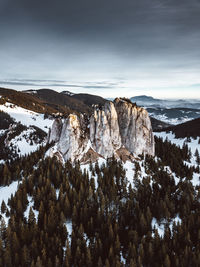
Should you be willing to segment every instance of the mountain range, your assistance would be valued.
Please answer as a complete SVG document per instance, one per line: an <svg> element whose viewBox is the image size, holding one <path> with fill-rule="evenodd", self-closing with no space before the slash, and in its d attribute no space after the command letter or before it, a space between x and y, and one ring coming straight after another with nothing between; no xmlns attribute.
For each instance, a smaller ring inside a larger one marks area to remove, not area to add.
<svg viewBox="0 0 200 267"><path fill-rule="evenodd" d="M133 103L137 103L137 105L141 106L146 108L152 118L154 118L169 124L176 125L190 120L195 119L200 117L200 100L187 99L181 100L182 99L176 100L170 100L156 99L152 97L143 95L141 96L137 96L130 98Z"/></svg>

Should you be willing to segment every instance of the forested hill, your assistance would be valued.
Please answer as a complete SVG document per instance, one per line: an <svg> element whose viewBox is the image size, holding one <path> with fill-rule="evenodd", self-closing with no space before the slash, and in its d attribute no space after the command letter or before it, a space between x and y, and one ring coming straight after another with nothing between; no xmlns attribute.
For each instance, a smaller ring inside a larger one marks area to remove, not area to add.
<svg viewBox="0 0 200 267"><path fill-rule="evenodd" d="M121 266L179 267L184 266L199 266L200 258L200 249L199 245L200 237L200 226L199 163L190 143L185 143L183 147L174 145L168 141L156 138L156 157L146 157L142 155L133 162L123 163L112 158L107 160L102 159L95 163L80 166L78 162L73 165L68 160L64 166L54 158L45 157L47 148L43 147L30 155L0 165L1 188L0 186L1 213L0 236L0 266L35 266L53 267L58 266L68 267L73 266L96 266L100 267Z"/></svg>
<svg viewBox="0 0 200 267"><path fill-rule="evenodd" d="M191 137L195 138L200 137L200 118L199 118L178 125L169 127L166 128L165 131L170 132L170 131L175 134L176 138L183 138L187 137L191 138Z"/></svg>
<svg viewBox="0 0 200 267"><path fill-rule="evenodd" d="M49 114L56 113L61 113L65 115L69 115L71 113L75 112L79 112L89 114L93 111L92 104L99 105L103 105L107 100L99 96L86 94L67 94L64 92L59 92L49 89L30 90L22 91L17 91L12 89L0 88L0 104L4 103L7 101L19 106L36 112Z"/></svg>
<svg viewBox="0 0 200 267"><path fill-rule="evenodd" d="M107 100L99 96L95 95L80 93L78 94L73 94L71 97L73 98L81 101L85 104L89 106L96 105L103 105L105 104Z"/></svg>

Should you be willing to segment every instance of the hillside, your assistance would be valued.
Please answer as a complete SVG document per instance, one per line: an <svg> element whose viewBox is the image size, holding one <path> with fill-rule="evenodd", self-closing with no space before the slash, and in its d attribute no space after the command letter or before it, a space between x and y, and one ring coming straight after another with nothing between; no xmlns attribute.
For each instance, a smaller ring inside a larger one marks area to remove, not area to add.
<svg viewBox="0 0 200 267"><path fill-rule="evenodd" d="M89 113L90 112L90 108L81 101L65 94L60 93L53 90L47 89L42 89L35 91L35 96L36 94L38 98L44 101L50 106L55 105L60 106L63 108L73 110L79 112L85 113Z"/></svg>
<svg viewBox="0 0 200 267"><path fill-rule="evenodd" d="M76 97L67 95L66 93L59 93L53 90L47 89L31 90L21 91L17 91L12 89L0 88L0 105L6 102L10 102L19 106L23 108L31 110L38 113L45 113L50 115L58 113L61 113L65 115L69 115L71 113L83 113L90 114L92 111L92 104L101 104L107 102L103 98L96 96L90 95L86 96L85 94Z"/></svg>
<svg viewBox="0 0 200 267"><path fill-rule="evenodd" d="M192 120L185 123L180 124L175 126L169 127L165 129L167 132L171 132L170 131L175 134L176 138L180 138L191 137L195 138L200 136L200 118L197 119L193 120Z"/></svg>
<svg viewBox="0 0 200 267"><path fill-rule="evenodd" d="M154 118L150 116L152 127L153 131L158 130L160 130L168 128L170 126L172 126L170 124Z"/></svg>
<svg viewBox="0 0 200 267"><path fill-rule="evenodd" d="M107 100L99 96L89 94L85 94L81 93L82 94L74 94L73 93L72 98L82 101L85 104L89 106L96 105L104 105L107 101Z"/></svg>
<svg viewBox="0 0 200 267"><path fill-rule="evenodd" d="M40 113L46 113L50 114L58 112L57 111L57 110L49 106L43 101L34 95L26 93L22 93L21 91L17 91L12 89L2 88L0 88L0 96L1 96L0 100L0 104L4 104L6 102L10 102L19 106L23 108L27 109Z"/></svg>

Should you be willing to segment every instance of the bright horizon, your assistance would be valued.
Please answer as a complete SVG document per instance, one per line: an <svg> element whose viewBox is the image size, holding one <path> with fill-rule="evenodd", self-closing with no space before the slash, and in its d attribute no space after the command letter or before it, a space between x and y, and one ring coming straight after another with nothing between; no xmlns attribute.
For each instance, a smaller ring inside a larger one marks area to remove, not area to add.
<svg viewBox="0 0 200 267"><path fill-rule="evenodd" d="M195 100L200 99L200 89L198 88L191 90L191 88L185 87L179 88L173 89L175 88L159 88L145 89L136 87L127 83L122 84L118 84L113 82L93 82L77 83L73 81L68 83L63 81L47 80L42 81L32 80L27 81L21 80L15 80L14 79L7 81L9 80L0 81L0 87L10 89L21 91L28 90L51 89L60 92L65 91L69 91L76 94L81 93L86 93L101 96L105 98L126 97L130 98L131 97L144 95L146 96L150 96L154 98L174 100L181 99L191 99ZM180 91L182 92L180 96Z"/></svg>

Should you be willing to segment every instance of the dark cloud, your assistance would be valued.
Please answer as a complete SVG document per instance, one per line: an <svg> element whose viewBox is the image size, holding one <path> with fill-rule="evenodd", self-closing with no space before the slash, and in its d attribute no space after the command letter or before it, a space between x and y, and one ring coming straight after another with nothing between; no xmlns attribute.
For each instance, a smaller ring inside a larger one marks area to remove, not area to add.
<svg viewBox="0 0 200 267"><path fill-rule="evenodd" d="M22 0L0 0L0 58L1 62L0 71L1 77L10 79L14 78L40 80L53 78L57 80L48 86L57 86L62 85L58 80L72 80L83 81L94 80L99 81L107 79L111 82L117 78L138 83L140 79L148 79L152 87L157 85L151 81L159 78L166 82L170 79L180 80L182 74L186 84L200 83L197 77L200 70L200 52L199 48L200 38L200 0L194 0L91 0L36 0L32 1ZM101 85L96 85L95 89L101 89ZM28 85L32 85L30 80Z"/></svg>
<svg viewBox="0 0 200 267"><path fill-rule="evenodd" d="M119 83L112 83L104 81L105 82L96 82L90 83L92 82L78 83L67 83L66 81L52 80L40 80L22 79L11 79L7 80L0 80L0 86L5 86L3 85L10 86L21 86L23 90L23 87L36 87L40 88L49 87L54 87L62 89L64 87L75 89L77 88L90 89L110 89L118 87L121 84Z"/></svg>

